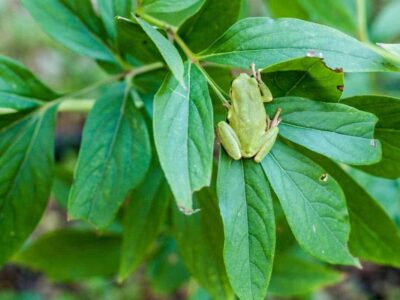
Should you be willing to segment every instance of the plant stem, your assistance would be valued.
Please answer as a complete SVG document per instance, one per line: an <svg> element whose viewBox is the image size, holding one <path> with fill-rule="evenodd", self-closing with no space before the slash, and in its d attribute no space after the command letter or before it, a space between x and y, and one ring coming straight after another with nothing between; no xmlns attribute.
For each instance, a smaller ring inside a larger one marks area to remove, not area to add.
<svg viewBox="0 0 400 300"><path fill-rule="evenodd" d="M95 101L95 99L66 99L59 105L58 110L59 112L80 113L86 113L90 111L94 105Z"/></svg>
<svg viewBox="0 0 400 300"><path fill-rule="evenodd" d="M195 64L205 77L206 78L208 83L212 88L218 97L222 102L224 104L228 103L228 102L221 91L223 91L222 90L209 75L200 63L198 58L191 50L181 38L178 34L177 32L171 32L175 41L180 47L187 57Z"/></svg>
<svg viewBox="0 0 400 300"><path fill-rule="evenodd" d="M157 27L158 27L167 31L171 31L176 32L177 30L178 29L174 26L168 23L162 21L147 14L139 9L136 12L139 17L149 23Z"/></svg>
<svg viewBox="0 0 400 300"><path fill-rule="evenodd" d="M130 81L134 77L138 75L156 70L164 67L164 63L160 62L156 62L151 64L145 65L131 70L127 72L122 73L112 76L80 90L70 93L64 95L53 101L44 106L59 105L58 111L79 112L88 112L94 104L94 99L89 100L79 99L78 96L86 95L90 93L107 84L118 81L124 78Z"/></svg>
<svg viewBox="0 0 400 300"><path fill-rule="evenodd" d="M358 27L358 31L359 39L364 42L368 42L369 41L367 29L367 13L365 0L357 0L357 9Z"/></svg>

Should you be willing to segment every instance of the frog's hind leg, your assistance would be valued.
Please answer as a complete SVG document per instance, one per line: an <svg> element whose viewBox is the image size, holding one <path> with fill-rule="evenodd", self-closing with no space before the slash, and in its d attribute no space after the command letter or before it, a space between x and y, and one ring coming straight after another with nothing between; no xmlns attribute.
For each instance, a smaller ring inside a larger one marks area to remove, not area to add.
<svg viewBox="0 0 400 300"><path fill-rule="evenodd" d="M220 121L222 122L219 122L217 127L219 139L224 148L227 152L234 160L238 160L242 157L240 149L240 142L235 132L230 125L226 122L224 121Z"/></svg>
<svg viewBox="0 0 400 300"><path fill-rule="evenodd" d="M262 136L260 144L260 147L254 159L257 163L261 162L271 150L277 138L279 131L279 130L278 126L281 121L280 117L281 109L279 108L276 113L272 121L268 119L267 120L267 130L263 136Z"/></svg>
<svg viewBox="0 0 400 300"><path fill-rule="evenodd" d="M260 163L266 156L271 150L275 142L278 135L279 129L278 127L275 127L265 132L261 139L261 145L255 157L254 158L255 162Z"/></svg>

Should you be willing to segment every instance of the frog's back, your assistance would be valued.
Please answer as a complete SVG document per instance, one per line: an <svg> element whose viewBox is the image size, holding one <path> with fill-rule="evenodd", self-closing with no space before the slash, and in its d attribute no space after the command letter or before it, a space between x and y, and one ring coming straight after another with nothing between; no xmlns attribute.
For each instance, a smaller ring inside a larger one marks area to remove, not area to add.
<svg viewBox="0 0 400 300"><path fill-rule="evenodd" d="M233 81L231 91L232 103L228 117L228 121L236 133L239 139L243 157L251 157L257 152L260 138L266 130L266 120L267 116L265 111L257 81L246 74L240 74L238 78ZM248 88L243 88L244 85Z"/></svg>

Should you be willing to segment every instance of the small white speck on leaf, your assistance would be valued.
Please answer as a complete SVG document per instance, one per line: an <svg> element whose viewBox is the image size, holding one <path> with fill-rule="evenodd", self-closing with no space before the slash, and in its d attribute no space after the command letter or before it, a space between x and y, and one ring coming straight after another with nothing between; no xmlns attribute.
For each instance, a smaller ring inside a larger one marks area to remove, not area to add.
<svg viewBox="0 0 400 300"><path fill-rule="evenodd" d="M315 234L316 232L316 227L314 223L312 226L312 229Z"/></svg>

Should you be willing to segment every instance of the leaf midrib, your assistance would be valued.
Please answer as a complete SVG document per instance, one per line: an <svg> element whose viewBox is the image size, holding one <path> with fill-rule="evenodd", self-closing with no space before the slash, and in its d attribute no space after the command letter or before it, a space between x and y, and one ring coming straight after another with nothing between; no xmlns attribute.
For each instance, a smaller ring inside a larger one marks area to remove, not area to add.
<svg viewBox="0 0 400 300"><path fill-rule="evenodd" d="M87 215L87 219L90 220L93 212L94 203L96 202L95 199L102 199L103 197L94 197L97 195L98 191L98 187L100 184L104 179L105 174L108 170L108 164L111 157L111 155L114 150L115 145L117 138L121 125L127 102L128 97L129 89L127 86L124 93L124 98L120 109L120 113L118 117L117 124L114 131L115 133L113 136L112 140L107 151L106 157L102 168L103 170L101 178L98 180L96 185L91 196L87 198L90 204L89 209Z"/></svg>

